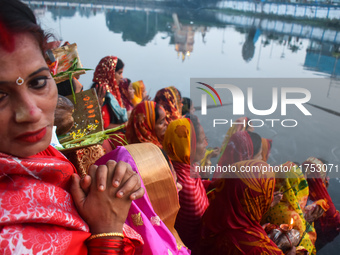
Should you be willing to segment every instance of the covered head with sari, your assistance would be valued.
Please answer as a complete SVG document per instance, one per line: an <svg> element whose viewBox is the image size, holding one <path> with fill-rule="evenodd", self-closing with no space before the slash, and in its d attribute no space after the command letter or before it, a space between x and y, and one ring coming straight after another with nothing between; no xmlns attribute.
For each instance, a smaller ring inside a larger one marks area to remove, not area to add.
<svg viewBox="0 0 340 255"><path fill-rule="evenodd" d="M284 254L270 239L260 224L262 217L268 210L272 201L275 183L274 173L248 172L237 171L243 167L254 168L268 167L268 164L259 160L247 160L233 164L237 172L232 174L227 173L225 177L216 181L215 188L209 199L210 204L203 217L202 237L200 243L200 254L224 254L228 255L249 254Z"/></svg>
<svg viewBox="0 0 340 255"><path fill-rule="evenodd" d="M104 105L102 107L102 115L104 123L104 128L108 127L110 123L117 124L123 123L127 121L127 113L125 108L123 102L119 88L115 77L115 73L118 60L118 58L114 56L106 56L100 60L95 70L93 78L93 83L105 86L107 90L105 97Z"/></svg>
<svg viewBox="0 0 340 255"><path fill-rule="evenodd" d="M309 157L302 165L305 171L305 175L308 183L309 189L309 199L314 202L321 199L325 200L329 207L327 211L319 218L314 222L314 226L316 230L317 234L317 239L315 244L317 251L323 247L328 243L334 240L334 238L338 236L340 231L340 215L338 210L336 210L335 206L327 190L328 183L327 172L328 174L327 164L324 164L324 162L317 158L313 157Z"/></svg>
<svg viewBox="0 0 340 255"><path fill-rule="evenodd" d="M186 118L183 118L172 121L169 125L165 134L163 142L163 148L171 160L177 175L178 181L183 187L179 195L180 207L175 226L183 242L191 249L195 247L199 238L199 232L201 225L201 219L205 211L209 204L205 189L201 179L198 173L195 173L195 165L191 165L191 161L190 157L195 158L196 150L196 134L190 120Z"/></svg>
<svg viewBox="0 0 340 255"><path fill-rule="evenodd" d="M131 100L130 99L129 91L129 87L131 83L131 81L129 79L125 78L123 78L121 83L120 84L119 88L120 90L122 100L125 107L127 111L131 111L133 109L134 105L133 105Z"/></svg>
<svg viewBox="0 0 340 255"><path fill-rule="evenodd" d="M254 155L253 143L251 138L248 132L246 131L238 131L231 135L230 139L227 140L229 141L224 151L218 162L218 165L223 166L227 166L240 161L246 160L253 159ZM222 174L223 173L217 172L215 172L213 177L214 179L219 178L221 178Z"/></svg>
<svg viewBox="0 0 340 255"><path fill-rule="evenodd" d="M264 224L268 222L276 225L287 224L293 219L294 221L293 228L299 231L301 239L300 246L306 249L311 254L316 254L316 250L314 245L316 240L316 233L312 223L307 222L304 215L306 205L309 194L309 189L308 184L300 168L294 163L288 161L280 166L280 169L284 169L279 174L284 174L283 178L277 178L275 190L283 192L283 197L279 203L269 209L262 219ZM325 210L327 210L327 204L320 201Z"/></svg>
<svg viewBox="0 0 340 255"><path fill-rule="evenodd" d="M174 120L178 119L182 117L181 112L181 103L182 103L179 98L179 94L178 90L174 87L170 87L164 88L158 91L155 96L154 101L162 105L166 112L166 118L168 123L169 123Z"/></svg>
<svg viewBox="0 0 340 255"><path fill-rule="evenodd" d="M168 87L173 93L175 95L177 104L177 108L180 114L182 115L183 102L181 101L183 100L180 92L175 86L171 86L169 87Z"/></svg>
<svg viewBox="0 0 340 255"><path fill-rule="evenodd" d="M161 148L163 148L156 134L155 128L156 122L156 102L152 101L143 101L136 106L131 113L126 129L126 136L128 143L137 143L150 142L156 145Z"/></svg>
<svg viewBox="0 0 340 255"><path fill-rule="evenodd" d="M123 161L129 163L134 171L138 173L142 180L142 186L146 191L143 197L137 200L133 201L127 219L126 224L132 228L140 234L144 241L143 254L147 255L170 254L187 255L191 253L190 251L183 243L174 227L176 216L179 209L179 205L177 189L170 168L159 147L151 143L144 143L140 144L133 144L118 148L112 151L97 161L97 164L104 164L110 159Z"/></svg>
<svg viewBox="0 0 340 255"><path fill-rule="evenodd" d="M96 83L106 86L107 91L109 92L115 97L119 104L119 106L123 107L124 106L122 101L121 94L119 88L119 84L117 84L117 82L115 78L115 71L118 59L116 56L107 56L103 58L102 58L98 64L95 70L93 78L93 82Z"/></svg>
<svg viewBox="0 0 340 255"><path fill-rule="evenodd" d="M230 139L233 134L239 131L247 131L248 126L249 128L248 121L251 120L247 117L243 117L239 118L235 121L234 121L232 125L228 130L223 141L221 146L221 150L219 158L219 161L222 155L223 155L224 151L226 148Z"/></svg>
<svg viewBox="0 0 340 255"><path fill-rule="evenodd" d="M135 92L135 95L133 99L132 98L132 103L134 106L138 104L143 100L143 96L145 89L145 85L143 81L144 80L138 80L140 81L133 82L132 85Z"/></svg>

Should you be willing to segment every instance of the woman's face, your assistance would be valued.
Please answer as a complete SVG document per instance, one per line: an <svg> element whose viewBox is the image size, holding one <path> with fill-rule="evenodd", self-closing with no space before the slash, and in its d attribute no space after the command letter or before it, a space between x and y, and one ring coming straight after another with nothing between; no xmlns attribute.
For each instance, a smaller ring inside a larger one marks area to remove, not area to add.
<svg viewBox="0 0 340 255"><path fill-rule="evenodd" d="M123 70L124 68L120 69L115 72L115 77L117 84L118 86L123 78Z"/></svg>
<svg viewBox="0 0 340 255"><path fill-rule="evenodd" d="M164 139L164 135L166 131L168 124L165 117L166 117L166 115L165 111L163 107L159 107L158 109L158 113L159 117L156 122L155 127L155 132L158 139L161 144L163 140Z"/></svg>
<svg viewBox="0 0 340 255"><path fill-rule="evenodd" d="M142 93L142 98L146 98L147 96L147 92L145 88L145 86Z"/></svg>
<svg viewBox="0 0 340 255"><path fill-rule="evenodd" d="M200 124L199 129L199 133L198 138L196 142L196 147L195 162L198 162L202 160L205 155L207 145L208 145L207 139L204 132L203 128Z"/></svg>
<svg viewBox="0 0 340 255"><path fill-rule="evenodd" d="M54 119L54 113L57 102L57 88L54 80L51 75L40 49L34 38L28 34L15 35L15 50L11 52L4 51L0 46L0 147L0 152L20 157L25 157L37 154L37 153L46 149L50 143L51 139Z"/></svg>
<svg viewBox="0 0 340 255"><path fill-rule="evenodd" d="M131 101L134 97L135 90L134 89L132 85L132 83L130 83L128 87L129 100L130 99Z"/></svg>

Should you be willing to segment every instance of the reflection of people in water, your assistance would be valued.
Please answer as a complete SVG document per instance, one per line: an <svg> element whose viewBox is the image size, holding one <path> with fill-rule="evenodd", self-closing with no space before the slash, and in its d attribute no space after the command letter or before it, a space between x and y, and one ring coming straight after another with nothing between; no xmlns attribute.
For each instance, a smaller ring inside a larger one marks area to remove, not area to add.
<svg viewBox="0 0 340 255"><path fill-rule="evenodd" d="M246 40L243 45L242 50L242 55L243 59L247 62L250 62L252 59L254 55L255 49L255 44L261 34L261 30L259 28L253 27L252 27L249 32L247 36Z"/></svg>

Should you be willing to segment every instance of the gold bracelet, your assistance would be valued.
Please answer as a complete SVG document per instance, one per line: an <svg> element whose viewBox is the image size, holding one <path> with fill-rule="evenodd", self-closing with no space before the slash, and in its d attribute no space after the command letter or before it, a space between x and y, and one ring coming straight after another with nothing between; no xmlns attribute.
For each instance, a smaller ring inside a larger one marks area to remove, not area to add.
<svg viewBox="0 0 340 255"><path fill-rule="evenodd" d="M117 232L112 232L108 233L104 233L92 235L86 240L89 241L96 238L103 237L120 237L124 238L124 234Z"/></svg>

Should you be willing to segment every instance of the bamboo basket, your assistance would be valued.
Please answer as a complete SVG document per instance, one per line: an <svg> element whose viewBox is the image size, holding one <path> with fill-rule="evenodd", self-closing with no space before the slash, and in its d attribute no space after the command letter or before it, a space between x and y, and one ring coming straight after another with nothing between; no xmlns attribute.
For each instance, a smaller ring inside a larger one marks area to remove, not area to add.
<svg viewBox="0 0 340 255"><path fill-rule="evenodd" d="M58 64L57 73L63 72L68 70L71 66L72 65L72 61L76 58L78 59L77 66L77 68L82 68L82 66L77 49L77 45L78 44L74 43L70 45L66 45L52 50L53 55L54 55L56 60L58 60ZM63 75L65 76L54 77L54 79L57 84L64 81L69 79L69 75ZM80 70L73 73L73 76L81 75L86 73L86 71L84 70Z"/></svg>

